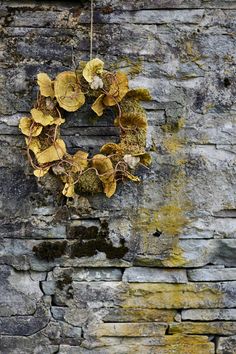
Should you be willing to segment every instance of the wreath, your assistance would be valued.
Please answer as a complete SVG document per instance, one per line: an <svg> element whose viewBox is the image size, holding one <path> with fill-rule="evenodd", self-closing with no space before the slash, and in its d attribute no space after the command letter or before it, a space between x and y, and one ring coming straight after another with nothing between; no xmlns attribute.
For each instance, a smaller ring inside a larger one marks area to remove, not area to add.
<svg viewBox="0 0 236 354"><path fill-rule="evenodd" d="M140 165L148 166L151 162L151 157L145 150L146 144L147 122L146 113L139 101L151 100L150 92L145 88L135 89L129 89L127 74L121 71L111 72L104 69L104 62L96 58L86 62L81 62L78 68L74 71L65 71L58 74L54 81L45 73L38 73L37 80L39 91L30 117L22 117L19 124L19 128L25 137L28 158L33 168L35 177L42 177L50 171L61 179L64 184L62 194L69 198L85 192L93 193L104 192L107 197L111 197L115 193L118 181L130 180L137 183L141 179L133 174L135 169ZM88 152L79 150L73 155L68 153L64 142L60 134L60 127L66 121L62 116L62 109L68 112L75 112L84 104L87 98L94 100L91 107L98 117L102 116L105 110L110 109L115 116L114 125L120 129L120 143L108 143L102 146L99 153L91 157Z"/></svg>

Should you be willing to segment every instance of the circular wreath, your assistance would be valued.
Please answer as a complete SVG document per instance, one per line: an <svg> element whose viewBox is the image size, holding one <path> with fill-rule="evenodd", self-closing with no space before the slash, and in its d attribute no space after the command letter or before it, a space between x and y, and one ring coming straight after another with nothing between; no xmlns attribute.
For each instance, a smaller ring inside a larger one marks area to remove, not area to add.
<svg viewBox="0 0 236 354"><path fill-rule="evenodd" d="M58 74L54 81L45 73L40 73L36 76L39 87L38 96L30 117L22 117L19 124L22 133L26 136L27 156L34 170L34 175L41 178L50 170L61 179L64 184L63 195L70 197L86 192L95 193L103 191L110 198L116 191L117 181L130 180L134 182L140 182L139 176L132 175L134 170L139 164L147 166L151 163L151 157L145 150L146 144L147 120L145 111L140 104L141 100L151 100L148 89L129 89L127 75L122 71L111 72L104 69L104 62L96 58L86 62L81 62L78 69L74 71L65 71ZM114 125L120 129L120 143L111 142L102 146L99 153L90 158L87 152L79 150L73 155L68 153L64 142L60 135L60 127L66 120L62 118L61 109L70 112L76 112L85 102L87 97L95 99L91 107L98 117L102 116L104 111L109 107L115 115Z"/></svg>

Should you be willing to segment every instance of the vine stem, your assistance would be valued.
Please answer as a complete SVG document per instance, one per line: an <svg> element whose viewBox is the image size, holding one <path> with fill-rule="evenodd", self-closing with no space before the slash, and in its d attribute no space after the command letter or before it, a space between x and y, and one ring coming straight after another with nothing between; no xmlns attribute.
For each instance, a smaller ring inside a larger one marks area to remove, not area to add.
<svg viewBox="0 0 236 354"><path fill-rule="evenodd" d="M90 60L92 60L93 54L93 15L94 5L93 0L91 0L91 6L90 21Z"/></svg>

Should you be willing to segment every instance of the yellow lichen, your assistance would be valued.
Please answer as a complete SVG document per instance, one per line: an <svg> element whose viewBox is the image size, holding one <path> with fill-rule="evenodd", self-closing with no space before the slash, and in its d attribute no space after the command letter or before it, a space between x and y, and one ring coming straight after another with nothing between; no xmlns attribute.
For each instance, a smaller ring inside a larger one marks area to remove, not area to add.
<svg viewBox="0 0 236 354"><path fill-rule="evenodd" d="M163 144L168 153L174 154L181 149L183 144L184 140L178 137L177 135L173 134L169 134L164 140Z"/></svg>
<svg viewBox="0 0 236 354"><path fill-rule="evenodd" d="M168 123L161 126L162 130L167 133L171 133L178 132L184 127L185 123L185 119L183 117L179 119L176 122L172 123Z"/></svg>
<svg viewBox="0 0 236 354"><path fill-rule="evenodd" d="M215 307L221 307L224 302L224 295L222 291L218 290L215 285L195 284L169 284L161 283L163 284L145 283L129 283L127 293L123 295L122 308L137 308L135 307L143 308L171 309L186 308L186 307L199 308L208 306Z"/></svg>

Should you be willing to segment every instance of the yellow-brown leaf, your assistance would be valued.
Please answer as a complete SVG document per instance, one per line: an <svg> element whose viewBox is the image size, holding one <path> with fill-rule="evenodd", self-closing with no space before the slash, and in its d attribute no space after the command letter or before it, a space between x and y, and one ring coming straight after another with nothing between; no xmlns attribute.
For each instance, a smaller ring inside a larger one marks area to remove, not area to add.
<svg viewBox="0 0 236 354"><path fill-rule="evenodd" d="M45 150L41 152L36 156L39 163L42 164L51 162L59 160L65 155L66 151L66 147L64 141L61 139L57 139L54 144Z"/></svg>
<svg viewBox="0 0 236 354"><path fill-rule="evenodd" d="M103 72L104 62L101 60L97 58L90 60L85 66L83 70L83 76L87 82L91 83L92 82L95 75L100 74Z"/></svg>
<svg viewBox="0 0 236 354"><path fill-rule="evenodd" d="M26 117L22 117L20 121L19 126L20 129L24 135L34 137L40 135L41 132L43 127L41 125L35 124L31 118Z"/></svg>
<svg viewBox="0 0 236 354"><path fill-rule="evenodd" d="M37 76L37 82L40 88L40 92L42 96L49 97L53 98L54 96L53 82L52 81L49 76L45 73L39 73Z"/></svg>
<svg viewBox="0 0 236 354"><path fill-rule="evenodd" d="M79 81L75 73L76 72L66 71L68 72L63 72L57 75L54 85L55 93L56 98L60 106L64 109L69 112L73 112L79 109L85 102L85 98L84 94L81 90Z"/></svg>

